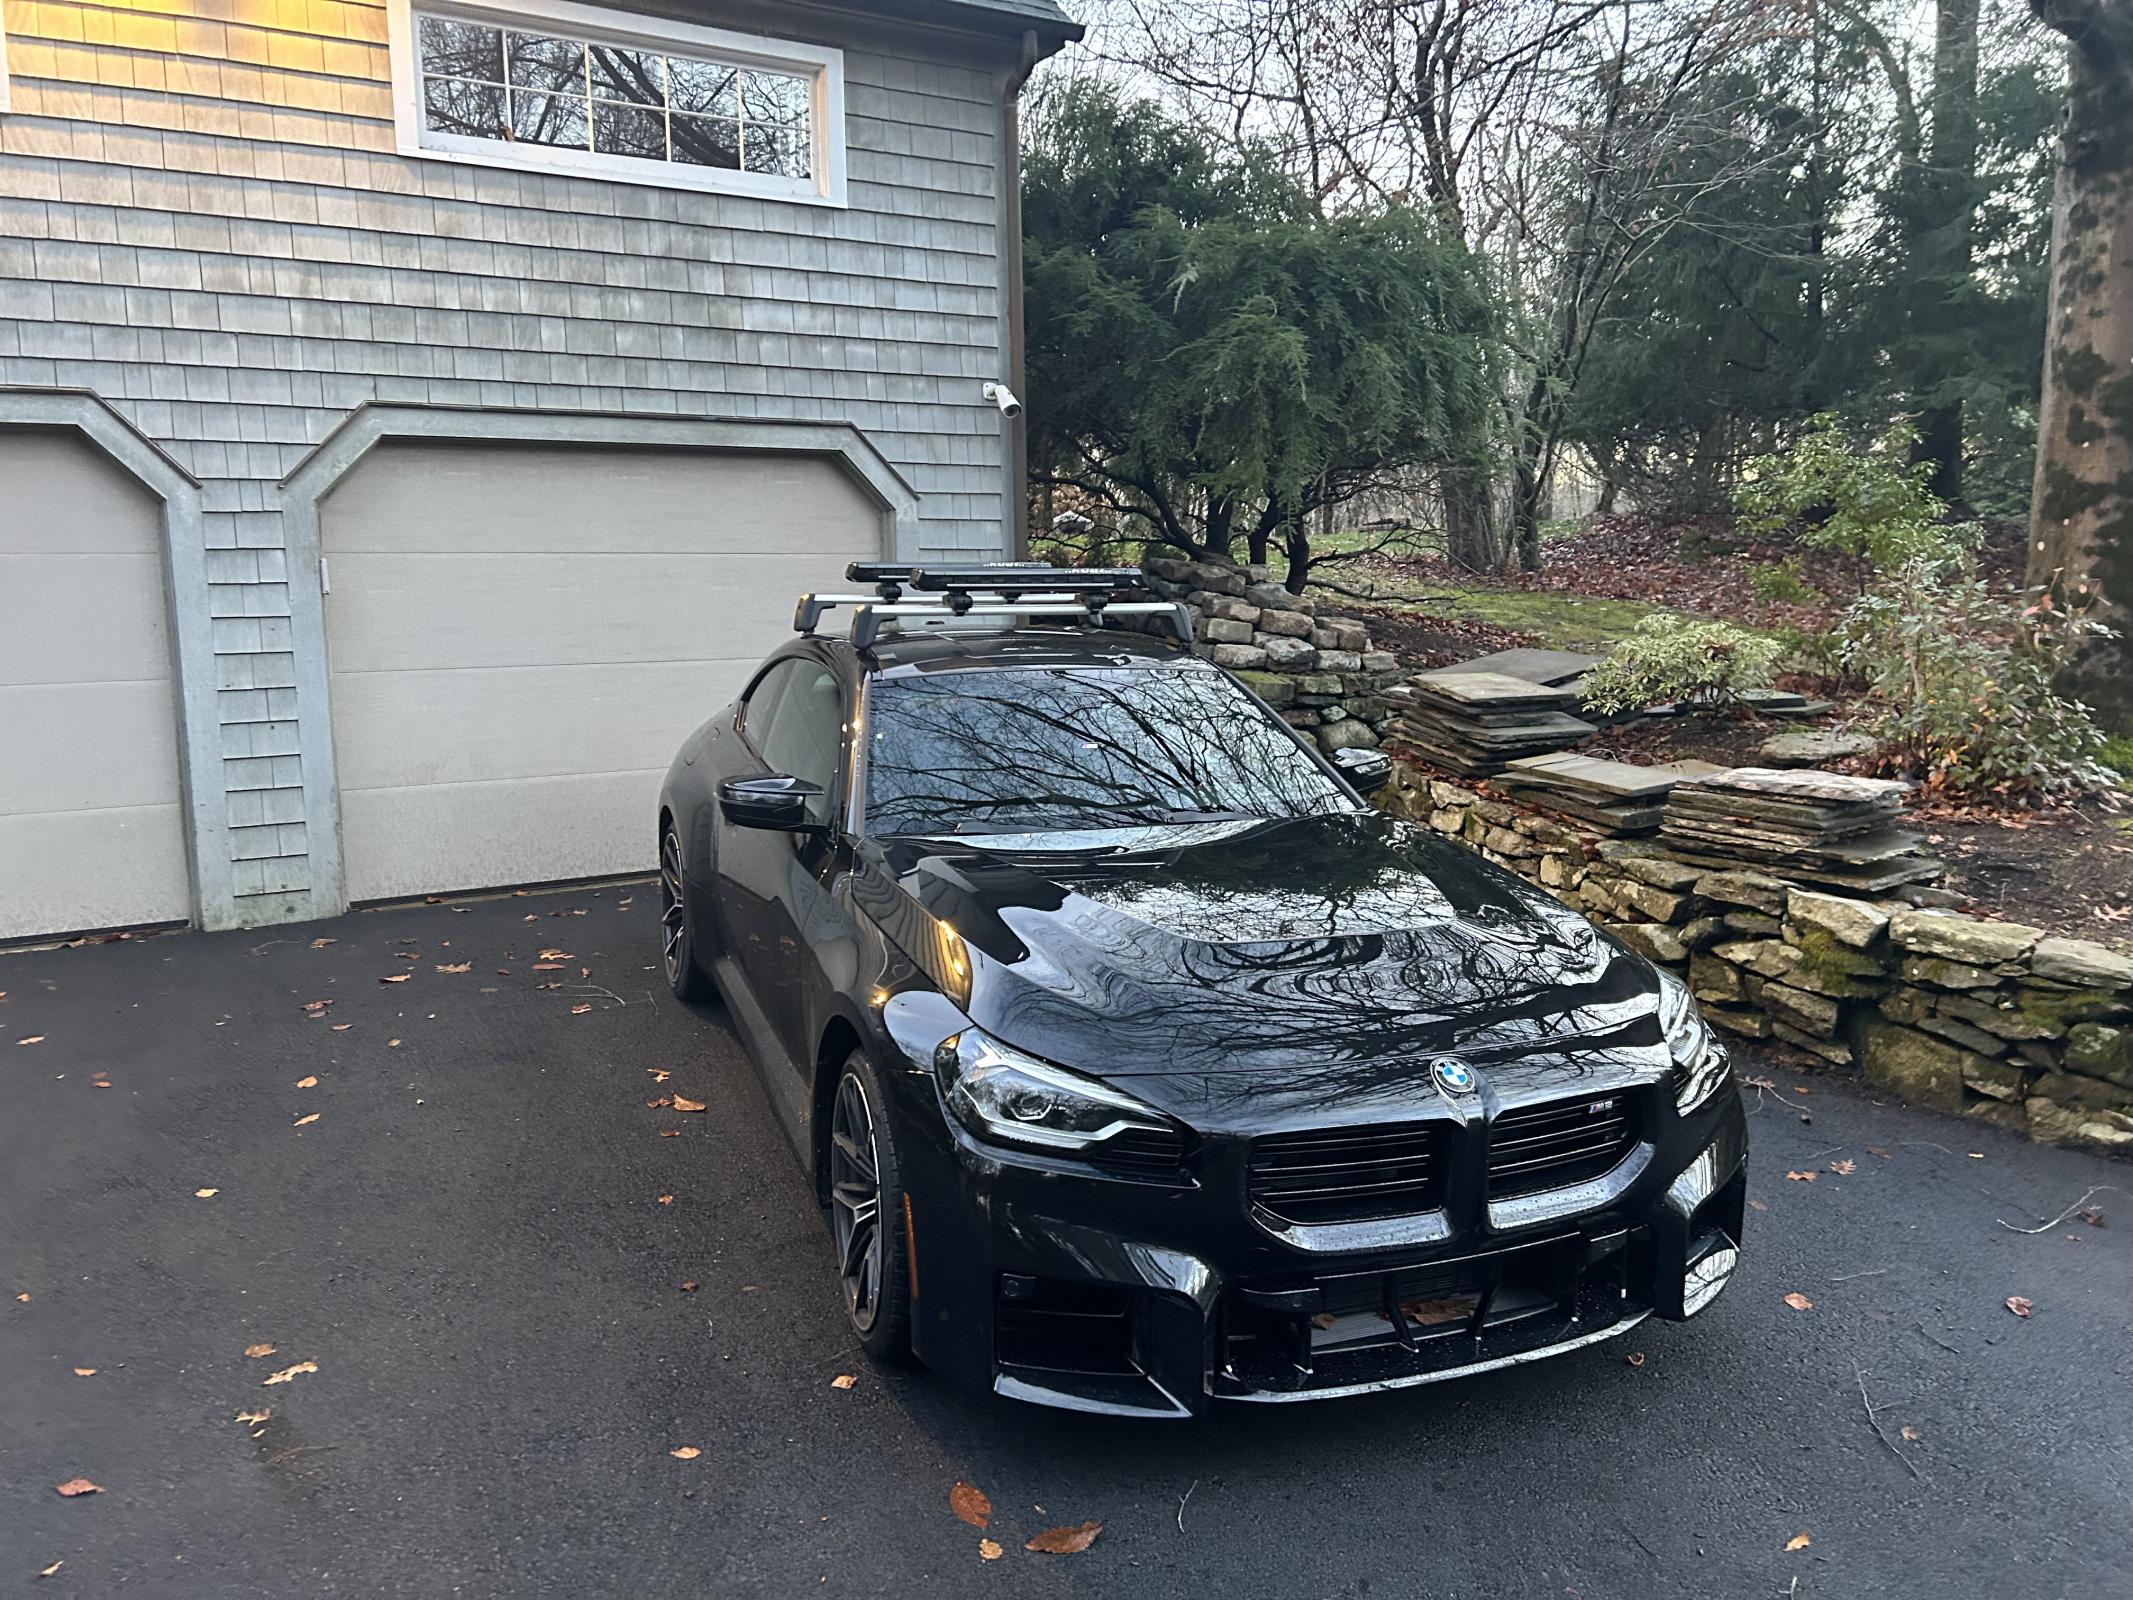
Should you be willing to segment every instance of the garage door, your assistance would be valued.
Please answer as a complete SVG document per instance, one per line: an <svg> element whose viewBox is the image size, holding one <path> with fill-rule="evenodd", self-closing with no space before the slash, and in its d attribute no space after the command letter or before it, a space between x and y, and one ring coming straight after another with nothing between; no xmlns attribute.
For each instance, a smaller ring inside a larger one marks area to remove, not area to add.
<svg viewBox="0 0 2133 1600"><path fill-rule="evenodd" d="M69 431L0 432L0 938L184 920L190 912L159 501L85 439Z"/></svg>
<svg viewBox="0 0 2133 1600"><path fill-rule="evenodd" d="M751 667L789 634L794 598L805 589L839 587L846 562L880 556L883 514L838 465L818 457L391 442L370 452L320 504L333 716L347 894L353 901L650 870L658 785L683 736L740 690Z"/></svg>

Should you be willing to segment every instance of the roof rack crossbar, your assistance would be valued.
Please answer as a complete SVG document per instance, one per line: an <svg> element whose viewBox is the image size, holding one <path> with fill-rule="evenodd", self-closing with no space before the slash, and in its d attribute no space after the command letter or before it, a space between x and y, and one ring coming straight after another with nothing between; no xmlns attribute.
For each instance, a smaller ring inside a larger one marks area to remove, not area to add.
<svg viewBox="0 0 2133 1600"><path fill-rule="evenodd" d="M870 649L879 637L882 621L907 618L938 620L975 617L986 618L1064 617L1099 624L1103 615L1165 617L1183 644L1191 643L1191 614L1180 603L1159 601L1117 603L1096 612L1078 600L1012 599L979 603L975 601L959 610L936 603L863 601L854 610L851 638L856 648Z"/></svg>
<svg viewBox="0 0 2133 1600"><path fill-rule="evenodd" d="M1193 615L1181 604L1148 600L1138 568L1070 568L1032 562L947 564L852 562L845 573L851 582L874 585L874 594L806 594L800 598L793 621L796 632L812 633L827 610L841 606L853 607L853 644L866 649L878 639L883 622L908 618L936 621L974 616L1008 618L1035 617L1070 618L1099 627L1106 615L1163 617L1180 644L1189 648L1193 639Z"/></svg>

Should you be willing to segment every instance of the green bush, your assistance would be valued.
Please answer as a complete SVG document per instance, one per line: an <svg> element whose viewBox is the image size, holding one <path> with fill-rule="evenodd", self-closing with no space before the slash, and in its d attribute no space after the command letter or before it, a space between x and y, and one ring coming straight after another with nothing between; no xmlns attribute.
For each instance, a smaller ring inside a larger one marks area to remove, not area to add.
<svg viewBox="0 0 2133 1600"><path fill-rule="evenodd" d="M1783 649L1781 642L1722 621L1693 619L1662 612L1647 616L1584 678L1583 704L1606 716L1663 701L1674 701L1689 709L1714 710L1734 705L1744 693L1770 687L1773 668Z"/></svg>
<svg viewBox="0 0 2133 1600"><path fill-rule="evenodd" d="M2123 777L2133 777L2133 738L2121 736L2112 736L2105 739L2097 752L2097 759L2102 766Z"/></svg>
<svg viewBox="0 0 2133 1600"><path fill-rule="evenodd" d="M1750 591L1759 601L1803 604L1818 599L1817 591L1804 581L1800 559L1792 556L1778 563L1756 565L1749 570Z"/></svg>
<svg viewBox="0 0 2133 1600"><path fill-rule="evenodd" d="M1752 462L1734 498L1741 528L1753 534L1773 534L1797 526L1803 544L1867 557L1877 568L1890 569L1916 557L1975 547L1982 533L1974 524L1946 524L1946 506L1925 487L1932 471L1929 463L1909 464L1907 455L1917 435L1908 423L1899 422L1859 449L1836 417L1825 413L1812 418L1805 433L1790 447Z"/></svg>

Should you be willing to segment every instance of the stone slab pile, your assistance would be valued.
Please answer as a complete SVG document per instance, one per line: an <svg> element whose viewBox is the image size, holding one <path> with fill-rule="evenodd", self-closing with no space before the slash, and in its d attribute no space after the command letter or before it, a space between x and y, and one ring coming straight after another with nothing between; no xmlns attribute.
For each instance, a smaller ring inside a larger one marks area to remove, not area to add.
<svg viewBox="0 0 2133 1600"><path fill-rule="evenodd" d="M1394 655L1374 649L1366 628L1353 622L1319 621L1314 601L1290 593L1265 567L1154 557L1143 563L1148 587L1163 598L1183 601L1195 615L1195 653L1232 670L1291 725L1310 733L1322 749L1375 746L1395 714L1384 693L1403 677Z"/></svg>
<svg viewBox="0 0 2133 1600"><path fill-rule="evenodd" d="M1512 760L1492 781L1494 786L1514 799L1578 821L1604 836L1631 836L1655 833L1663 820L1666 797L1679 781L1724 770L1706 762L1686 761L1662 765L1640 765L1585 756L1563 751Z"/></svg>
<svg viewBox="0 0 2133 1600"><path fill-rule="evenodd" d="M1398 712L1398 737L1438 766L1472 777L1489 776L1525 756L1560 751L1597 731L1593 725L1572 714L1577 703L1575 692L1496 672L1479 671L1425 672L1388 695Z"/></svg>
<svg viewBox="0 0 2133 1600"><path fill-rule="evenodd" d="M1667 796L1659 837L1679 857L1714 868L1781 866L1789 877L1824 887L1861 892L1883 892L1903 884L1936 880L1943 874L1941 864L1919 853L1922 836L1900 828L1902 801L1910 786L1899 781L1862 778L1816 770L1740 767L1683 780Z"/></svg>

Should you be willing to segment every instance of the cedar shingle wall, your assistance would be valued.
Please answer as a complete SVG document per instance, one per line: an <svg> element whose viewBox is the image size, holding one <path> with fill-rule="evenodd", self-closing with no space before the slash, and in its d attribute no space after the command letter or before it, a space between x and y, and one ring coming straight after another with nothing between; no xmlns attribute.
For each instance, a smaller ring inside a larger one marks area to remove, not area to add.
<svg viewBox="0 0 2133 1600"><path fill-rule="evenodd" d="M230 858L247 922L312 910L301 789L303 748L323 736L324 707L299 704L287 585L316 578L286 571L275 484L363 401L849 422L863 430L920 495L923 548L966 556L1005 553L999 417L976 399L979 380L1000 375L996 173L997 79L959 66L846 50L849 207L846 211L403 158L394 152L384 7L347 0L3 0L13 109L0 117L0 384L91 388L203 481Z"/></svg>

